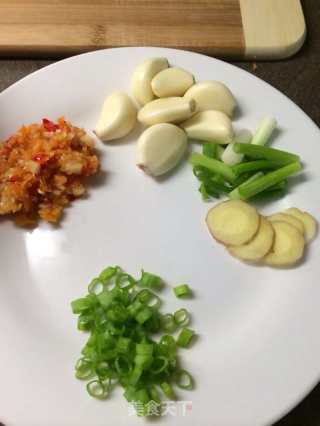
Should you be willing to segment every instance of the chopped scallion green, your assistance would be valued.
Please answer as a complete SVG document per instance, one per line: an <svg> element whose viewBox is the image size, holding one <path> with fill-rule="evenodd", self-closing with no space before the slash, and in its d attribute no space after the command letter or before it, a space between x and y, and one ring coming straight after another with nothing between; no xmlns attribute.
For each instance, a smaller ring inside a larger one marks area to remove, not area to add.
<svg viewBox="0 0 320 426"><path fill-rule="evenodd" d="M87 385L88 394L99 399L105 399L114 383L125 387L124 397L130 402L138 402L142 404L142 410L138 410L140 415L147 415L146 405L151 399L160 404L161 399L156 386L160 386L166 398L174 399L174 394L171 384L176 376L177 386L187 388L186 379L178 369L177 353L178 346L185 347L191 338L189 329L183 328L177 340L169 334L160 335L158 342L152 338L152 333L173 333L178 326L183 327L188 324L190 318L187 309L179 309L173 314L164 314L160 313L161 300L152 290L160 289L162 282L160 277L143 271L140 279L136 280L130 275L122 271L119 266L105 268L97 278L93 279L88 288L89 294L71 303L72 311L78 315L78 329L91 333L81 352L82 356L77 362L75 368L75 375L78 379L91 380ZM188 295L191 291L186 283L173 289L178 297Z"/></svg>
<svg viewBox="0 0 320 426"><path fill-rule="evenodd" d="M188 311L184 308L177 310L174 314L174 320L178 326L183 327L184 327L189 324L190 319L190 315Z"/></svg>
<svg viewBox="0 0 320 426"><path fill-rule="evenodd" d="M105 399L108 395L108 388L103 383L98 380L93 380L87 384L87 390L90 396L100 399Z"/></svg>
<svg viewBox="0 0 320 426"><path fill-rule="evenodd" d="M180 297L189 296L193 293L192 292L190 288L187 284L183 284L178 286L177 286L173 289L175 296L179 298Z"/></svg>
<svg viewBox="0 0 320 426"><path fill-rule="evenodd" d="M177 325L172 314L166 314L161 316L161 324L162 330L169 333L173 333L176 330L177 326Z"/></svg>
<svg viewBox="0 0 320 426"><path fill-rule="evenodd" d="M183 328L180 333L177 340L177 345L181 347L187 347L190 343L194 335L194 331L188 328Z"/></svg>
<svg viewBox="0 0 320 426"><path fill-rule="evenodd" d="M160 386L164 394L167 398L171 400L175 399L175 395L174 394L173 389L169 383L165 382L164 382L160 384Z"/></svg>
<svg viewBox="0 0 320 426"><path fill-rule="evenodd" d="M191 375L185 370L182 369L182 370L177 371L176 376L176 382L177 386L183 389L191 390L193 387L193 379Z"/></svg>

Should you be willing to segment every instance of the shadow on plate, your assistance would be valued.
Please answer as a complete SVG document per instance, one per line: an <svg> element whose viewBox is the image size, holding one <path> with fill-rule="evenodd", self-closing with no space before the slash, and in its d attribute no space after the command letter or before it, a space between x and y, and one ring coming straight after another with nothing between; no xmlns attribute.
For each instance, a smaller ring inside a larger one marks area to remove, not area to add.
<svg viewBox="0 0 320 426"><path fill-rule="evenodd" d="M132 131L126 136L122 138L117 139L104 142L99 138L96 136L107 148L108 145L112 146L117 145L126 145L131 144L137 142L138 139L141 134L145 129L145 126L138 122L137 123Z"/></svg>
<svg viewBox="0 0 320 426"><path fill-rule="evenodd" d="M162 175L154 178L160 184L165 182L173 176L174 174L179 173L180 170L185 167L191 167L188 163L188 158L190 155L190 150L188 149L181 160L179 162L173 169Z"/></svg>

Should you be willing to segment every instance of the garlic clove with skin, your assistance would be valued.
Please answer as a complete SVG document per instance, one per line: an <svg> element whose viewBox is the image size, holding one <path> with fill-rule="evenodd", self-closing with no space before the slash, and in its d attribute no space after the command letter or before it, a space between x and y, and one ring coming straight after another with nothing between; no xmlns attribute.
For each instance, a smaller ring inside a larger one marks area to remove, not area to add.
<svg viewBox="0 0 320 426"><path fill-rule="evenodd" d="M227 86L220 82L216 81L204 81L194 85L183 95L187 98L191 98L195 100L197 104L197 112L200 112L210 110L217 110L223 112L230 117L232 117L234 110L236 106L236 101L232 93Z"/></svg>
<svg viewBox="0 0 320 426"><path fill-rule="evenodd" d="M199 112L189 119L180 124L180 125L186 132L189 138L202 141L215 142L221 144L228 144L232 142L234 134L230 118L223 112L210 110L208 111Z"/></svg>
<svg viewBox="0 0 320 426"><path fill-rule="evenodd" d="M155 97L151 87L151 82L155 75L170 66L167 59L163 57L156 57L154 58L150 58L146 60L137 66L133 74L131 83L132 91L134 97L140 105L144 105L149 102L153 100Z"/></svg>
<svg viewBox="0 0 320 426"><path fill-rule="evenodd" d="M106 98L94 133L103 141L108 141L124 137L133 129L137 121L137 109L133 102L127 94L123 92L115 92Z"/></svg>
<svg viewBox="0 0 320 426"><path fill-rule="evenodd" d="M140 109L138 115L138 120L146 125L151 125L161 123L178 123L183 121L187 119L193 115L196 109L196 105L194 99L188 99L181 97L170 97L166 98L161 98L150 102Z"/></svg>
<svg viewBox="0 0 320 426"><path fill-rule="evenodd" d="M152 80L151 84L152 90L155 95L160 98L168 97L183 96L188 89L194 84L194 76L186 70L179 68L175 67L171 67L163 70L156 75Z"/></svg>
<svg viewBox="0 0 320 426"><path fill-rule="evenodd" d="M169 123L161 123L159 124L155 124L144 131L139 138L137 146L138 151L137 160L137 166L143 170L146 173L152 176L159 176L174 168L182 158L187 150L188 143L186 133L179 127Z"/></svg>

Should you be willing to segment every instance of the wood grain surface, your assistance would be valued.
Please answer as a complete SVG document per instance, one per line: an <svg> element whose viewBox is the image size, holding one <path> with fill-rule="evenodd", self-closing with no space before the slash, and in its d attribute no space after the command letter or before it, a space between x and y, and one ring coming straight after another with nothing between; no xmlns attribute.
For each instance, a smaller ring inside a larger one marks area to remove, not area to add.
<svg viewBox="0 0 320 426"><path fill-rule="evenodd" d="M308 36L305 44L300 52L292 58L278 62L264 62L255 64L251 62L232 62L237 66L261 78L274 86L284 93L295 102L320 126L320 43L320 0L303 0L303 6L308 29ZM320 383L302 402L274 426L320 426ZM0 91L26 75L53 62L47 59L39 60L30 58L25 60L11 59L0 59ZM0 426L1 426L1 399L0 401Z"/></svg>
<svg viewBox="0 0 320 426"><path fill-rule="evenodd" d="M300 0L124 0L25 0L0 0L0 54L13 54L23 56L31 54L53 55L70 54L106 47L133 46L143 46L147 45L182 48L227 57L244 57L276 58L290 56L300 48L304 40L305 26Z"/></svg>
<svg viewBox="0 0 320 426"><path fill-rule="evenodd" d="M58 55L67 54L104 47L125 46L140 46L149 45L180 48L205 52L213 52L217 55L242 56L244 52L244 44L239 0L121 0L94 0L89 2L85 0L56 0L52 1L38 0L13 0L7 1L1 0L0 5L0 51L24 55L32 52Z"/></svg>

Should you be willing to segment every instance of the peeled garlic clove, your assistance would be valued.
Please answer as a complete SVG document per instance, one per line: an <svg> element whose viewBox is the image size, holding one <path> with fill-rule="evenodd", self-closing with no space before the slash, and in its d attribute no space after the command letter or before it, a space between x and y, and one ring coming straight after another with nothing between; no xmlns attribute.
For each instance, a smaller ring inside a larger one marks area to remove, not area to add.
<svg viewBox="0 0 320 426"><path fill-rule="evenodd" d="M162 57L157 57L148 59L139 65L138 65L133 74L132 81L132 91L135 98L141 105L145 105L147 103L153 100L155 97L151 87L151 82L155 75L169 66L167 58Z"/></svg>
<svg viewBox="0 0 320 426"><path fill-rule="evenodd" d="M205 111L195 114L194 116L179 125L187 132L188 137L194 139L202 141L210 141L222 144L226 144L231 143L234 136L234 134L231 121L227 115L220 111Z"/></svg>
<svg viewBox="0 0 320 426"><path fill-rule="evenodd" d="M147 173L153 176L158 176L163 174L175 167L182 158L187 148L187 135L181 128L169 123L162 123L151 126L142 133L138 141L138 155L137 166Z"/></svg>
<svg viewBox="0 0 320 426"><path fill-rule="evenodd" d="M120 138L125 136L132 130L136 123L137 119L137 110L133 102L126 93L120 92L115 92L106 98L95 130L96 135L103 141L107 141Z"/></svg>
<svg viewBox="0 0 320 426"><path fill-rule="evenodd" d="M178 123L183 121L192 116L196 109L196 105L194 99L188 99L181 97L171 97L165 98L157 99L148 103L139 111L138 116L138 120L144 124L151 125L161 123Z"/></svg>
<svg viewBox="0 0 320 426"><path fill-rule="evenodd" d="M236 101L231 91L223 83L216 81L204 81L194 85L186 92L184 96L188 98L192 98L196 101L197 107L197 112L200 112L210 110L217 110L223 112L231 118L236 105Z"/></svg>
<svg viewBox="0 0 320 426"><path fill-rule="evenodd" d="M188 89L194 84L194 79L193 75L186 71L180 68L173 67L165 69L157 74L152 80L151 85L153 93L158 97L162 98L167 97L183 96Z"/></svg>

